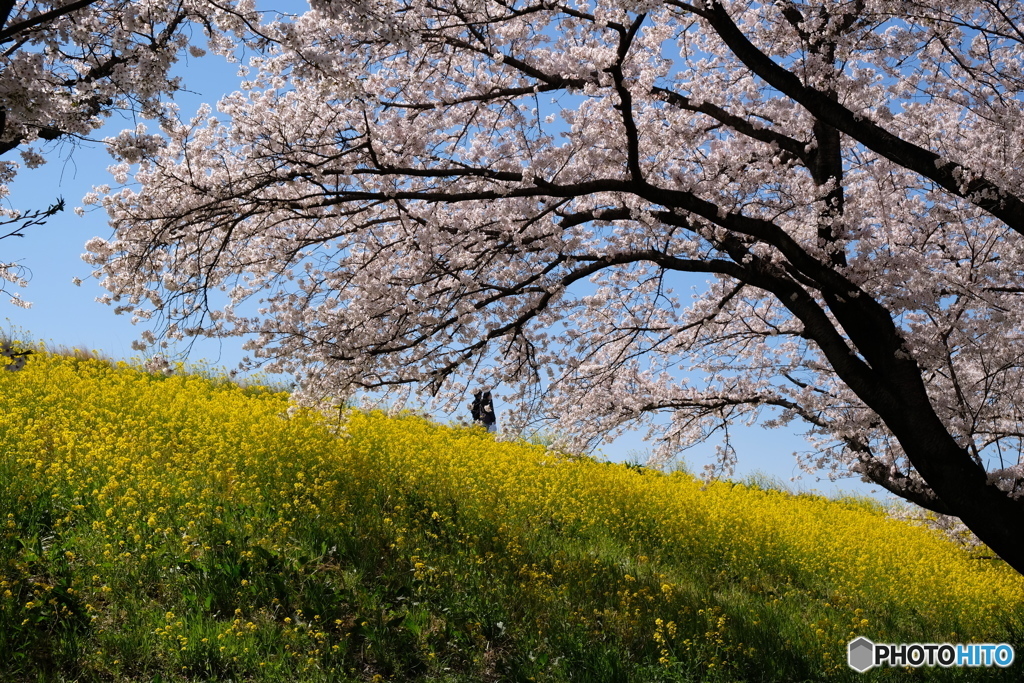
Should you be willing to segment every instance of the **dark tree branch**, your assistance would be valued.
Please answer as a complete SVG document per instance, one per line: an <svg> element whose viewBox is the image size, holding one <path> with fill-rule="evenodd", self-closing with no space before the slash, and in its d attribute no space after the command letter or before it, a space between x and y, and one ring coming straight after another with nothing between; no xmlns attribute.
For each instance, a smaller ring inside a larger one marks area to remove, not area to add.
<svg viewBox="0 0 1024 683"><path fill-rule="evenodd" d="M75 0L68 4L54 9L0 30L0 43L8 41L13 37L25 31L71 13L95 3L100 0ZM15 3L11 1L4 17L4 22L0 26L4 25ZM4 12L5 6L0 4L0 13Z"/></svg>
<svg viewBox="0 0 1024 683"><path fill-rule="evenodd" d="M718 0L711 0L709 11L701 13L738 58L749 68L768 83L799 103L819 120L857 140L876 153L931 180L952 194L966 199L1004 222L1007 226L1024 235L1024 200L971 170L889 132L877 124L850 110L817 89L804 85L798 77L779 65L755 46L739 29Z"/></svg>

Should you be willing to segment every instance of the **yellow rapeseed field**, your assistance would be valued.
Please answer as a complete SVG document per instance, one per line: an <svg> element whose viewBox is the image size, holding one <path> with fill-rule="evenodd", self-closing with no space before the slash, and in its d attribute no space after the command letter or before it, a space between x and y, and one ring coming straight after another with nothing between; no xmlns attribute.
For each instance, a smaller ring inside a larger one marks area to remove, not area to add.
<svg viewBox="0 0 1024 683"><path fill-rule="evenodd" d="M123 364L39 353L20 372L0 372L0 561L0 646L27 653L16 672L38 672L41 647L84 677L132 679L163 670L188 679L238 676L271 680L430 680L433 674L556 680L607 643L644 674L594 673L591 679L704 680L743 680L788 643L806 659L786 664L813 676L845 672L845 643L856 634L882 641L1001 642L1021 612L1024 581L999 562L977 559L932 532L896 521L868 506L648 471L549 454L541 447L495 440L480 429L446 427L419 417L348 411L343 419L291 406L287 395L181 373L163 377Z"/></svg>

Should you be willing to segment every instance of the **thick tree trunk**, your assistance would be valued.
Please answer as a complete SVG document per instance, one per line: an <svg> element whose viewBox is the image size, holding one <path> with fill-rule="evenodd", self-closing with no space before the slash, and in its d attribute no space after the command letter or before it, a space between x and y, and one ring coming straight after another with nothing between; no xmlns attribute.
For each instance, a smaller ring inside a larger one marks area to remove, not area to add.
<svg viewBox="0 0 1024 683"><path fill-rule="evenodd" d="M988 480L986 473L970 456L966 450L958 445L935 414L930 404L919 399L906 404L904 411L897 415L882 416L886 423L899 441L914 467L935 493L964 524L983 542L1019 573L1024 573L1024 508Z"/></svg>

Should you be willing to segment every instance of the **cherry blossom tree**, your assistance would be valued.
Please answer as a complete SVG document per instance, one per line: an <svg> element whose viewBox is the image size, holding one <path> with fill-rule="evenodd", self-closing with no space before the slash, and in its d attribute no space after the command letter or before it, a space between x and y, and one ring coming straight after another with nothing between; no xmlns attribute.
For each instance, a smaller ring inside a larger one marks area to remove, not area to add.
<svg viewBox="0 0 1024 683"><path fill-rule="evenodd" d="M197 57L207 48L233 59L240 41L261 41L258 29L259 19L251 0L179 0L170 2L114 0L0 0L0 155L17 152L23 165L32 169L45 163L44 146L55 141L76 142L87 139L114 111L131 112L147 118L166 118L175 112L166 99L183 85L168 72L187 48ZM48 208L26 211L0 206L0 226L19 226L0 238L13 236L53 215L64 201L58 200ZM25 268L16 262L0 262L0 282L26 286ZM0 161L0 199L6 199L20 163L8 159ZM26 305L15 293L12 303Z"/></svg>
<svg viewBox="0 0 1024 683"><path fill-rule="evenodd" d="M460 405L474 388L501 386L516 423L552 419L567 448L586 449L625 428L648 425L665 459L740 422L805 425L812 450L800 460L807 469L858 475L936 513L955 515L1013 567L1024 573L1024 403L1024 23L1024 8L1009 0L782 0L773 3L721 0L354 0L316 3L302 18L270 27L277 50L252 62L252 82L186 122L124 133L115 141L117 192L90 196L109 211L114 237L90 241L88 257L117 311L147 322L144 344L191 335L249 335L254 360L300 376L309 395L343 395L357 388L431 394L443 407ZM720 446L722 468L736 458L726 435Z"/></svg>

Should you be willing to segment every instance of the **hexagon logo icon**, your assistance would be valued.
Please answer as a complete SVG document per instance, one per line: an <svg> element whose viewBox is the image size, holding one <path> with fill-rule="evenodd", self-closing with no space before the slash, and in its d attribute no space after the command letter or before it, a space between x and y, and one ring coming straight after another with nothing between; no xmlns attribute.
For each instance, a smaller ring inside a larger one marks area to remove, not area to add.
<svg viewBox="0 0 1024 683"><path fill-rule="evenodd" d="M848 665L855 670L862 673L873 667L873 659L874 643L865 637L859 637L848 643Z"/></svg>

